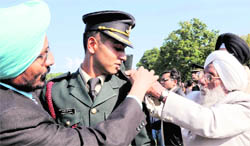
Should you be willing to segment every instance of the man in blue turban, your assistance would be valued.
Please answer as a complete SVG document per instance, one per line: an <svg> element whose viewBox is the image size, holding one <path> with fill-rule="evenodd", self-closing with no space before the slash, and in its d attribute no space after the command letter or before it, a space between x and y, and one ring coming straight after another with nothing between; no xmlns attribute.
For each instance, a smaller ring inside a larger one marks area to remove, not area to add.
<svg viewBox="0 0 250 146"><path fill-rule="evenodd" d="M128 145L132 140L141 130L146 124L144 112L143 114L141 104L147 90L158 78L153 71L150 72L143 68L140 68L136 71L127 73L133 85L126 99L109 117L107 121L97 124L94 128L80 127L73 129L64 127L57 125L50 115L43 109L34 91L44 86L45 76L49 71L49 67L54 64L53 56L49 49L48 42L46 35L46 31L50 20L50 14L47 4L40 0L30 0L15 6L0 8L0 72L0 142L1 146L14 145L64 146L87 145L91 146L106 145Z"/></svg>

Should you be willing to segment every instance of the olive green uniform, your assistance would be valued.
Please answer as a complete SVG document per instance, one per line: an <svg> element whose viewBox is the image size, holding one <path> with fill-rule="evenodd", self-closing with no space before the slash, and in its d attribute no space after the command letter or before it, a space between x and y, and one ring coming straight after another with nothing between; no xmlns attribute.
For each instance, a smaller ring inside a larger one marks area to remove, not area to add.
<svg viewBox="0 0 250 146"><path fill-rule="evenodd" d="M88 93L88 88L85 84L78 70L77 72L73 73L67 73L53 79L54 84L52 88L52 94L53 105L55 110L56 116L56 122L62 125L70 127L79 126L94 126L98 123L107 119L107 118L111 113L124 99L127 95L131 87L131 84L115 75L109 75L105 80L99 93L96 98L92 100ZM151 134L151 129L149 129L147 133L146 127L137 135L135 139L132 143L132 145L142 146L143 145L152 145ZM44 93L42 99L45 108L49 111L47 103L45 101ZM113 128L119 128L118 126Z"/></svg>

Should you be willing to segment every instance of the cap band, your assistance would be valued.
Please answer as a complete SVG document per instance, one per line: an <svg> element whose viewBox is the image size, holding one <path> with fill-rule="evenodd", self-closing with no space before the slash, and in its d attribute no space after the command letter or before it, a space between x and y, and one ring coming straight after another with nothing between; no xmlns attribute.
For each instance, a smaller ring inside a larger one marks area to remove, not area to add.
<svg viewBox="0 0 250 146"><path fill-rule="evenodd" d="M107 33L111 36L122 42L125 42L129 45L133 44L131 42L127 40L112 32L108 31Z"/></svg>
<svg viewBox="0 0 250 146"><path fill-rule="evenodd" d="M129 29L127 32L127 33L114 28L108 28L104 26L99 26L98 29L101 30L106 30L120 33L128 37L129 37L130 31Z"/></svg>

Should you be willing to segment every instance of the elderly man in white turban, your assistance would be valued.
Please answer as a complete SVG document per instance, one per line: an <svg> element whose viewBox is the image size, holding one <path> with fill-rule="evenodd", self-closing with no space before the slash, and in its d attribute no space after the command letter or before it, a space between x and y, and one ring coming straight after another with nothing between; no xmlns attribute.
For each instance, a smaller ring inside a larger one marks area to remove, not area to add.
<svg viewBox="0 0 250 146"><path fill-rule="evenodd" d="M66 128L55 123L54 119L44 110L40 104L38 97L32 91L44 87L45 76L48 71L50 66L54 64L53 56L49 49L48 42L46 35L46 31L50 20L50 14L47 4L41 0L32 0L13 6L0 8L0 98L0 146L36 146L81 146L79 145L94 146L104 145L111 146L122 146L129 145L134 138L146 124L145 114L142 111L142 107L141 103L147 90L158 78L152 70L151 72L141 67L136 71L129 74L133 84L128 96L110 116L104 121L91 128L86 127Z"/></svg>
<svg viewBox="0 0 250 146"><path fill-rule="evenodd" d="M205 62L204 68L204 74L199 83L202 85L201 93L200 104L176 94L165 90L157 83L155 83L150 90L150 94L154 96L154 100L149 98L146 100L147 106L150 110L152 116L158 117L165 121L172 122L182 127L182 133L184 144L186 146L250 146L250 95L241 91L247 86L247 75L244 68L238 60L226 51L218 50L220 51L215 51L208 56Z"/></svg>

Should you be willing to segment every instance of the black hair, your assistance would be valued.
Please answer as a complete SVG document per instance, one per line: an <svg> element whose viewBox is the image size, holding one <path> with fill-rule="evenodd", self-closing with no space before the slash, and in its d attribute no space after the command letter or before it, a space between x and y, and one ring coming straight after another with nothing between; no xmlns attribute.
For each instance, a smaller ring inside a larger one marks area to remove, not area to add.
<svg viewBox="0 0 250 146"><path fill-rule="evenodd" d="M172 68L174 69L168 70L168 69L163 72L163 73L162 72L160 76L164 75L163 74L170 73L170 78L176 80L177 80L177 82L181 81L181 73L179 71L178 72L176 68Z"/></svg>
<svg viewBox="0 0 250 146"><path fill-rule="evenodd" d="M193 82L192 80L189 80L184 83L185 88L192 86Z"/></svg>
<svg viewBox="0 0 250 146"><path fill-rule="evenodd" d="M86 53L87 48L87 44L88 38L92 36L97 36L95 35L99 32L95 31L88 31L84 33L83 36L83 42L85 53Z"/></svg>
<svg viewBox="0 0 250 146"><path fill-rule="evenodd" d="M102 33L99 31L88 31L84 33L83 36L83 42L85 53L87 49L87 42L90 36L91 38L92 36L95 37L99 32L100 34L101 42L104 43L108 38L108 36L103 33Z"/></svg>

